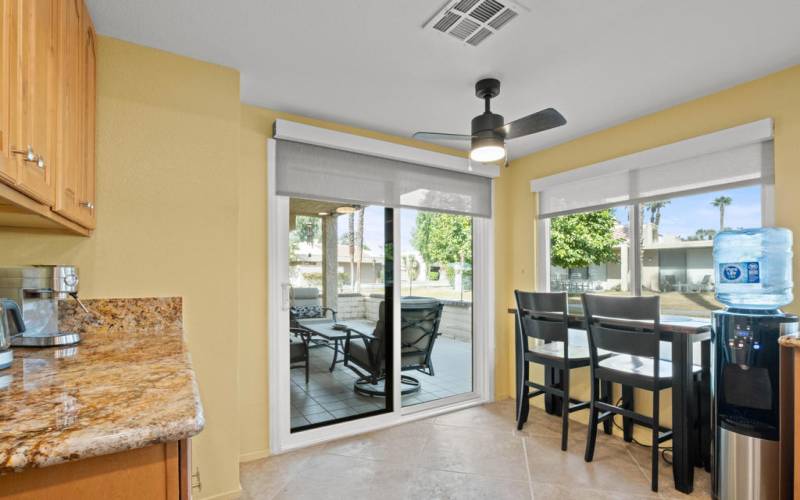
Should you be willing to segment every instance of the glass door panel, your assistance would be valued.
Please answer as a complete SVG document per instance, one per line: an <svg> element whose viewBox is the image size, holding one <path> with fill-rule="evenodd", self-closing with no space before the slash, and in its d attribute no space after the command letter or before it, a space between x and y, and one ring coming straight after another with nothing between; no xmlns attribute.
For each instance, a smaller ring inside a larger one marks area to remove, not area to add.
<svg viewBox="0 0 800 500"><path fill-rule="evenodd" d="M291 198L290 203L289 240L289 314L291 431L295 432L356 418L392 411L391 382L392 297L392 255L393 223L392 210L377 206L346 205L326 201Z"/></svg>
<svg viewBox="0 0 800 500"><path fill-rule="evenodd" d="M473 222L471 217L400 208L400 257L401 329L400 333L402 406L409 406L473 392L473 266Z"/></svg>

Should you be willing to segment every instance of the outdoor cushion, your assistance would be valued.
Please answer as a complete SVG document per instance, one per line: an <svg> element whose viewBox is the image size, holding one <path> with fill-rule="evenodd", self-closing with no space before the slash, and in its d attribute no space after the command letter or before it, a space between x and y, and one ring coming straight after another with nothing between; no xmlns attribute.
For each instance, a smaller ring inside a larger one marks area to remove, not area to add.
<svg viewBox="0 0 800 500"><path fill-rule="evenodd" d="M295 306L291 307L291 314L294 318L298 319L311 318L318 318L323 316L322 310L321 306L317 305L306 305L302 306Z"/></svg>

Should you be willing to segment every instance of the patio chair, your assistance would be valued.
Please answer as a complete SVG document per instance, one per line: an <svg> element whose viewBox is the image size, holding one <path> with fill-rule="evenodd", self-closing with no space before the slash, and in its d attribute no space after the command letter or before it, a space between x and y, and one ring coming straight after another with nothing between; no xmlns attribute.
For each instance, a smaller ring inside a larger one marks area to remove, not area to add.
<svg viewBox="0 0 800 500"><path fill-rule="evenodd" d="M414 370L433 376L434 372L431 355L441 320L443 304L436 299L420 297L406 297L401 300L401 371ZM371 334L349 329L344 349L345 353L344 364L359 376L354 386L355 391L361 394L373 396L385 396L384 386L376 387L385 377L385 330L386 320L385 301L381 301L379 308L379 318L374 330ZM419 380L407 375L401 375L401 383L408 388L401 390L401 394L409 394L418 391L421 386Z"/></svg>
<svg viewBox="0 0 800 500"><path fill-rule="evenodd" d="M706 274L702 279L698 285L698 292L710 292L714 291L714 285L712 281L712 278L710 274Z"/></svg>
<svg viewBox="0 0 800 500"><path fill-rule="evenodd" d="M660 284L662 292L669 292L677 290L677 283L676 276L672 275L665 275L662 279Z"/></svg>
<svg viewBox="0 0 800 500"><path fill-rule="evenodd" d="M305 380L306 386L309 382L310 360L309 351L310 333L302 329L291 329L290 334L290 369L301 368L305 369Z"/></svg>
<svg viewBox="0 0 800 500"><path fill-rule="evenodd" d="M297 319L320 318L327 318L326 313L329 311L334 322L336 322L336 311L331 308L322 306L319 289L314 287L292 287L290 293L290 318L295 324ZM293 324L294 329L298 325Z"/></svg>

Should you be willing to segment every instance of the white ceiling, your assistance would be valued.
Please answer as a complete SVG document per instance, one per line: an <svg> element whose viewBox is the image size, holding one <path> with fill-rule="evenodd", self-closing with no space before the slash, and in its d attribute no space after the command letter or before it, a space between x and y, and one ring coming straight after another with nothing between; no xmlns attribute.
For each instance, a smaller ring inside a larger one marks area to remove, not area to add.
<svg viewBox="0 0 800 500"><path fill-rule="evenodd" d="M468 133L471 118L482 111L482 104L474 95L473 85L479 77L492 76L502 79L502 93L493 102L493 110L511 120L546 107L556 107L569 121L564 127L509 142L510 156L516 157L800 63L799 0L519 0L529 9L479 46L471 47L446 35L421 28L445 0L232 0L87 0L99 33L236 68L241 71L241 98L246 103L405 136L417 130Z"/></svg>

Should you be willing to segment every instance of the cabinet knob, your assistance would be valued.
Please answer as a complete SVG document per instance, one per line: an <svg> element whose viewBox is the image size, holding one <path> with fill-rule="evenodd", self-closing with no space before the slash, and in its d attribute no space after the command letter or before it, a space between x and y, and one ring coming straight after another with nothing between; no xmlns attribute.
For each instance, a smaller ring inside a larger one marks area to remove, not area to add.
<svg viewBox="0 0 800 500"><path fill-rule="evenodd" d="M92 202L88 201L82 201L78 204L82 207L92 210L94 209L94 206Z"/></svg>
<svg viewBox="0 0 800 500"><path fill-rule="evenodd" d="M36 162L38 168L43 169L47 168L46 167L46 163L44 158L40 156L39 156Z"/></svg>

